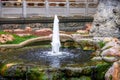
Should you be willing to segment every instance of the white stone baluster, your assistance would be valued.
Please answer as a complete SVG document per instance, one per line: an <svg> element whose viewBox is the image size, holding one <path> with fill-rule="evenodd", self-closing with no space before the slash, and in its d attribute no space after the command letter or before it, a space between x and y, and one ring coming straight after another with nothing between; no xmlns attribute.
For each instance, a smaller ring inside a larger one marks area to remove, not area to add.
<svg viewBox="0 0 120 80"><path fill-rule="evenodd" d="M23 18L26 18L27 16L27 10L26 12L27 8L26 0L22 0L22 10Z"/></svg>
<svg viewBox="0 0 120 80"><path fill-rule="evenodd" d="M69 0L66 0L66 16L69 16L70 12L69 9L70 11L70 7Z"/></svg>
<svg viewBox="0 0 120 80"><path fill-rule="evenodd" d="M48 0L46 0L45 3L46 15L48 18L49 16L49 4Z"/></svg>
<svg viewBox="0 0 120 80"><path fill-rule="evenodd" d="M85 0L86 7L85 10L85 16L88 16L88 6L89 4L87 0Z"/></svg>
<svg viewBox="0 0 120 80"><path fill-rule="evenodd" d="M0 0L0 17L2 17L2 1Z"/></svg>

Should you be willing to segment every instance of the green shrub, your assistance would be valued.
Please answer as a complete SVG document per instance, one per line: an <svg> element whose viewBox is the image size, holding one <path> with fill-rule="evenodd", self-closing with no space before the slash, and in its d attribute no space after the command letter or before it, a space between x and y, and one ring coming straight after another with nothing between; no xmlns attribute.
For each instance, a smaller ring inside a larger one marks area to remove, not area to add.
<svg viewBox="0 0 120 80"><path fill-rule="evenodd" d="M102 48L105 46L105 42L101 41L99 42L98 43L101 49Z"/></svg>

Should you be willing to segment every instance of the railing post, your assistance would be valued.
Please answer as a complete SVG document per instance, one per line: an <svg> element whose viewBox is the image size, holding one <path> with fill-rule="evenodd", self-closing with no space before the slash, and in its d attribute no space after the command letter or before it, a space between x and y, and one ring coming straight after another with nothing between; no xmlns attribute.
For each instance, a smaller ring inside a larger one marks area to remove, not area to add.
<svg viewBox="0 0 120 80"><path fill-rule="evenodd" d="M66 0L66 16L69 16L70 12L69 10L70 10L69 0Z"/></svg>
<svg viewBox="0 0 120 80"><path fill-rule="evenodd" d="M48 18L49 16L49 4L48 0L46 0L45 3L46 15Z"/></svg>
<svg viewBox="0 0 120 80"><path fill-rule="evenodd" d="M86 0L85 1L86 6L85 11L85 16L88 16L88 1Z"/></svg>
<svg viewBox="0 0 120 80"><path fill-rule="evenodd" d="M26 0L22 0L22 10L23 18L26 18L27 16L27 12L26 11L27 7Z"/></svg>
<svg viewBox="0 0 120 80"><path fill-rule="evenodd" d="M2 14L2 1L0 0L0 18L3 17Z"/></svg>

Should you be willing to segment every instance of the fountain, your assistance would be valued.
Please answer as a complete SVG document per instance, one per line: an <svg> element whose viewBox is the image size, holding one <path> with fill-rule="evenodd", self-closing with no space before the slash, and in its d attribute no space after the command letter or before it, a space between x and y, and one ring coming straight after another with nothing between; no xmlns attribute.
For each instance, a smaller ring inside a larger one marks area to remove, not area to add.
<svg viewBox="0 0 120 80"><path fill-rule="evenodd" d="M8 58L7 56L7 60L10 61L9 59L10 58L11 60L15 61L19 61L19 60L28 64L28 63L30 64L32 64L30 63L35 64L48 67L48 66L51 67L56 68L60 68L60 67L69 65L78 64L86 61L90 59L90 56L89 56L91 52L87 51L83 51L79 48L72 48L64 47L64 44L63 46L60 50L61 43L60 42L59 27L59 21L57 15L55 15L54 20L53 28L52 43L51 41L52 50L51 48L49 45L50 45L50 42L49 42L51 39L48 41L47 40L47 44L45 42L44 45L47 45L48 46L48 47L46 47L39 45L39 47L36 46L28 48L28 49L21 51L20 52L18 48L17 52L12 51L11 52L9 57L9 58ZM2 54L2 57L1 55L0 58L1 60L1 56L2 58L7 55ZM17 57L11 58L10 56L14 56L13 55ZM18 60L14 60L14 58L16 59ZM17 53L19 54L17 55L16 53ZM44 41L46 41L45 39ZM42 43L43 45L43 41ZM22 50L21 48L20 50Z"/></svg>
<svg viewBox="0 0 120 80"><path fill-rule="evenodd" d="M51 40L51 37L49 36L48 35L46 39L46 36L37 38L35 38L36 42L33 41L33 38L32 40L32 44L27 45L29 44L23 46L23 48L20 47L18 50L18 46L15 50L14 48L15 48L17 44L13 45L4 45L0 44L2 48L0 48L1 52L0 53L0 80L47 80L73 80L107 80L113 78L120 72L119 70L117 70L119 62L118 62L113 63L113 67L110 68L110 67L112 63L108 63L107 64L106 59L100 57L102 56L103 50L108 50L103 46L106 46L105 42L108 41L109 38L103 40L97 41L90 37L91 38L86 39L86 34L85 36L85 40L82 41L81 36L80 34L80 37L75 37L75 39L81 39L81 41L75 40L73 39L73 41L69 40L62 41L63 37L64 36L61 36L62 48L60 49L61 43L60 45L59 25L59 21L57 17L57 15L55 15L54 20L53 31L52 42L49 40ZM95 22L99 22L97 24L95 23L94 22L95 26L99 26L100 27L100 25L104 24L104 23L109 27L106 28L99 28L99 33L104 31L103 29L109 30L112 29L110 26L114 21L108 19L109 16L104 14L101 18L98 16ZM117 15L117 11L112 9L113 10L107 13L109 13L111 12L115 14L114 16ZM102 21L100 24L99 19L105 19L104 18L106 19L107 24L104 22ZM103 9L99 11L102 11L104 13L108 11L106 7ZM4 47L9 47L12 46L13 48L14 49L8 48L4 49ZM52 50L51 49L50 45L49 47L50 42L51 42ZM39 40L37 40L41 38L43 39L43 41ZM112 68L112 73L112 76L110 72ZM83 49L85 48L89 49L90 47L90 50ZM98 61L97 59L98 59L102 60L103 61ZM100 0L102 1L109 1L107 0ZM71 34L72 38L75 36ZM78 33L75 32L75 35L77 35ZM91 41L95 41L95 45L93 42ZM106 71L107 71L108 75L106 75ZM117 79L113 79L115 80L119 80L119 78ZM111 56L106 55L110 58ZM109 8L110 8L110 6L106 6ZM92 33L96 35L98 34L94 33ZM108 23L109 21L111 23L109 24ZM39 43L41 44L38 45L38 42ZM118 60L118 56L116 59ZM117 1L115 0L112 2ZM104 3L106 4L108 2ZM66 37L66 36L64 37L65 39ZM99 38L98 36L97 40ZM37 43L38 46L36 46ZM114 45L113 47L111 48L114 48ZM120 48L118 47L117 47L118 49ZM102 52L102 53L100 52L101 50ZM96 58L96 59L97 60L93 59ZM115 74L113 74L113 73L117 73ZM72 45L73 47L70 46ZM82 45L82 50L81 48ZM111 45L110 47L109 50L111 47ZM99 56L97 55L100 54ZM116 54L115 57L117 56ZM113 0L109 0L111 1ZM92 46L91 44L92 42ZM74 43L74 47L73 45ZM98 48L98 52L97 50Z"/></svg>
<svg viewBox="0 0 120 80"><path fill-rule="evenodd" d="M51 55L61 55L61 53L59 51L60 46L61 46L59 34L59 23L58 25L59 21L57 15L55 15L54 19L53 30L52 41L51 46L52 44L52 51Z"/></svg>

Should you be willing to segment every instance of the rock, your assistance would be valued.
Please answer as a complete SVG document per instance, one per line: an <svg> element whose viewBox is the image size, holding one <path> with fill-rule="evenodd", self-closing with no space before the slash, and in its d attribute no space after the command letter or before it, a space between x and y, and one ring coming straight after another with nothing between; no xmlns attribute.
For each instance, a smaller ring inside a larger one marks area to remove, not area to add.
<svg viewBox="0 0 120 80"><path fill-rule="evenodd" d="M15 34L21 37L26 36L30 36L32 34L27 33L27 34L22 33L24 34Z"/></svg>
<svg viewBox="0 0 120 80"><path fill-rule="evenodd" d="M6 70L10 68L12 66L17 64L15 63L8 63L10 64L6 64L1 68L1 72L0 72L3 76L4 75L6 74Z"/></svg>
<svg viewBox="0 0 120 80"><path fill-rule="evenodd" d="M120 47L113 47L111 48L110 48L106 50L105 50L100 54L103 56L119 56L120 58Z"/></svg>
<svg viewBox="0 0 120 80"><path fill-rule="evenodd" d="M90 60L96 61L100 61L111 62L115 62L119 60L118 58L112 57L94 57Z"/></svg>
<svg viewBox="0 0 120 80"><path fill-rule="evenodd" d="M77 42L78 41L82 38L81 34L72 34L71 37L72 35L73 40Z"/></svg>
<svg viewBox="0 0 120 80"><path fill-rule="evenodd" d="M46 79L47 75L46 77L44 70L40 69L42 68L36 67L33 65L26 65L15 63L11 63L3 65L3 67L1 69L0 75L1 73L3 77L7 77L5 78L9 80L11 76L13 79L16 79L17 76L17 79L22 79L20 80L25 79L26 79L26 75L27 75L27 79L30 80L48 80Z"/></svg>
<svg viewBox="0 0 120 80"><path fill-rule="evenodd" d="M60 39L62 42L69 41L73 41L73 39L71 35L61 33L60 35ZM52 34L48 36L51 38L52 40Z"/></svg>
<svg viewBox="0 0 120 80"><path fill-rule="evenodd" d="M25 32L31 32L32 30L32 28L30 27L25 27Z"/></svg>
<svg viewBox="0 0 120 80"><path fill-rule="evenodd" d="M61 41L65 42L66 41L73 41L72 36L67 34L60 34L60 37Z"/></svg>
<svg viewBox="0 0 120 80"><path fill-rule="evenodd" d="M6 43L7 41L2 38L0 38L0 43Z"/></svg>
<svg viewBox="0 0 120 80"><path fill-rule="evenodd" d="M36 30L34 33L35 35L40 36L50 36L48 35L52 34L52 30L49 28L43 28L45 29Z"/></svg>
<svg viewBox="0 0 120 80"><path fill-rule="evenodd" d="M92 24L90 23L88 23L84 26L86 26L86 29L85 30L89 32L92 27Z"/></svg>
<svg viewBox="0 0 120 80"><path fill-rule="evenodd" d="M7 41L13 41L14 39L14 37L12 35L6 34Z"/></svg>
<svg viewBox="0 0 120 80"><path fill-rule="evenodd" d="M102 56L115 56L113 57L118 56L120 57L120 45L117 43L119 42L114 39L113 41L107 43L102 49L101 57Z"/></svg>
<svg viewBox="0 0 120 80"><path fill-rule="evenodd" d="M77 30L77 33L84 34L88 34L88 31L86 30Z"/></svg>
<svg viewBox="0 0 120 80"><path fill-rule="evenodd" d="M26 32L22 29L14 29L14 33L17 34L24 33Z"/></svg>
<svg viewBox="0 0 120 80"><path fill-rule="evenodd" d="M8 29L6 29L2 31L12 33L12 30Z"/></svg>
<svg viewBox="0 0 120 80"><path fill-rule="evenodd" d="M0 37L0 43L5 43L9 41L13 41L14 39L14 38L12 35L8 34L1 34Z"/></svg>
<svg viewBox="0 0 120 80"><path fill-rule="evenodd" d="M118 61L120 59L116 57L101 57L103 61L108 62L112 62L110 63Z"/></svg>
<svg viewBox="0 0 120 80"><path fill-rule="evenodd" d="M103 50L116 46L116 47L120 46L116 43L118 42L112 41L111 41L107 43L106 44L101 50Z"/></svg>
<svg viewBox="0 0 120 80"><path fill-rule="evenodd" d="M97 61L102 60L106 62L113 62L111 63L118 61L119 61L120 55L120 43L119 45L120 41L116 38L107 38L109 39L105 42L109 42L107 43L106 43L104 47L101 49L100 47L100 50L98 50L91 55L95 56L97 57L93 57L92 60L96 60L94 61L99 60ZM104 40L104 39L103 38L103 40Z"/></svg>
<svg viewBox="0 0 120 80"><path fill-rule="evenodd" d="M113 38L111 37L106 37L102 40L105 42L109 42L113 40Z"/></svg>
<svg viewBox="0 0 120 80"><path fill-rule="evenodd" d="M100 57L94 57L90 60L97 61L101 61L103 59Z"/></svg>
<svg viewBox="0 0 120 80"><path fill-rule="evenodd" d="M107 72L106 72L105 76L105 80L119 80L120 78L120 63L118 62L114 62L112 66L112 68L111 66Z"/></svg>
<svg viewBox="0 0 120 80"><path fill-rule="evenodd" d="M98 9L95 16L94 15L94 20L92 26L92 28L90 30L90 35L100 37L118 37L116 38L120 37L120 25L119 27L120 21L120 8L119 4L120 6L120 1L118 0L100 0L99 2Z"/></svg>

